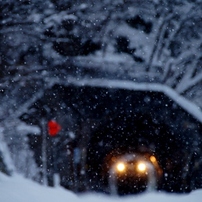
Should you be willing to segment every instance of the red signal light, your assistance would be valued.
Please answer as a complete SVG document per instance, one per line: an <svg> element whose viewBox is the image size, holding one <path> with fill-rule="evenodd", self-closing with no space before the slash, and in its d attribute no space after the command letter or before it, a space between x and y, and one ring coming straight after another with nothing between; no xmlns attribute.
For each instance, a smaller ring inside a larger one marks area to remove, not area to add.
<svg viewBox="0 0 202 202"><path fill-rule="evenodd" d="M52 137L57 135L61 129L60 123L59 125L56 121L52 120L50 120L48 123L48 132L51 137L52 135Z"/></svg>

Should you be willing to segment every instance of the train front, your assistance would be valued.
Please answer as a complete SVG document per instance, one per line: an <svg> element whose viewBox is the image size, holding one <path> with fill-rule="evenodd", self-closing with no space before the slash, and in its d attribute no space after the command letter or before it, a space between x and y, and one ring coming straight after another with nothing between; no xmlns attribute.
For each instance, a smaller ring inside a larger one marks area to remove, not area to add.
<svg viewBox="0 0 202 202"><path fill-rule="evenodd" d="M158 185L160 181L162 175L162 171L155 156L148 153L143 154L133 153L126 153L120 155L114 154L107 158L106 157L106 162L107 166L106 167L107 171L105 177L108 181L108 185L110 194L115 195L119 194L120 195L130 194L135 193L139 193L145 191L149 191L158 189Z"/></svg>

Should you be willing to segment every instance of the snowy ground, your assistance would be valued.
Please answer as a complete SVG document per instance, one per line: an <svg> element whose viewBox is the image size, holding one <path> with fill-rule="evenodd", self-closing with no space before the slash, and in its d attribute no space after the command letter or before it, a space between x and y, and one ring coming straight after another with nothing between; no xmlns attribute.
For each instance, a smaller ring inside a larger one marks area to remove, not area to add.
<svg viewBox="0 0 202 202"><path fill-rule="evenodd" d="M16 175L12 177L8 177L0 173L0 202L57 202L79 202L83 201L92 202L113 202L117 201L132 202L154 202L152 201L159 202L171 202L169 201L176 202L201 202L202 198L202 190L195 191L190 194L182 195L163 193L148 193L137 195L132 195L124 197L114 197L98 194L89 194L77 195L60 187L53 188L45 187Z"/></svg>

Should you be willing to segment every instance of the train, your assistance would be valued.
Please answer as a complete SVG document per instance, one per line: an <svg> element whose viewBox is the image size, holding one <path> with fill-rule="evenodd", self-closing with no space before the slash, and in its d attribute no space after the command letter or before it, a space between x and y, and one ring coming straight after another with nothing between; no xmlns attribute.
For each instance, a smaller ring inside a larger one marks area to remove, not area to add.
<svg viewBox="0 0 202 202"><path fill-rule="evenodd" d="M150 191L159 189L159 186L161 182L163 171L158 162L157 158L154 154L147 152L142 153L132 152L127 152L123 153L117 152L112 152L108 154L104 161L102 176L104 181L108 183L109 193L113 195L118 195L116 194L122 195L135 193L139 193L145 191Z"/></svg>

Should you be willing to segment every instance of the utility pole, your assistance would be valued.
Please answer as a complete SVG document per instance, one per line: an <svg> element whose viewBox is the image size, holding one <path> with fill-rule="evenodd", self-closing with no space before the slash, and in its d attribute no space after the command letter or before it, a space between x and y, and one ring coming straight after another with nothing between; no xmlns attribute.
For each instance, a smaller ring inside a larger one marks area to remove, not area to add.
<svg viewBox="0 0 202 202"><path fill-rule="evenodd" d="M48 185L47 180L47 134L46 123L45 118L42 118L41 127L42 131L41 129L42 137L42 169L43 181L43 185L47 186Z"/></svg>

